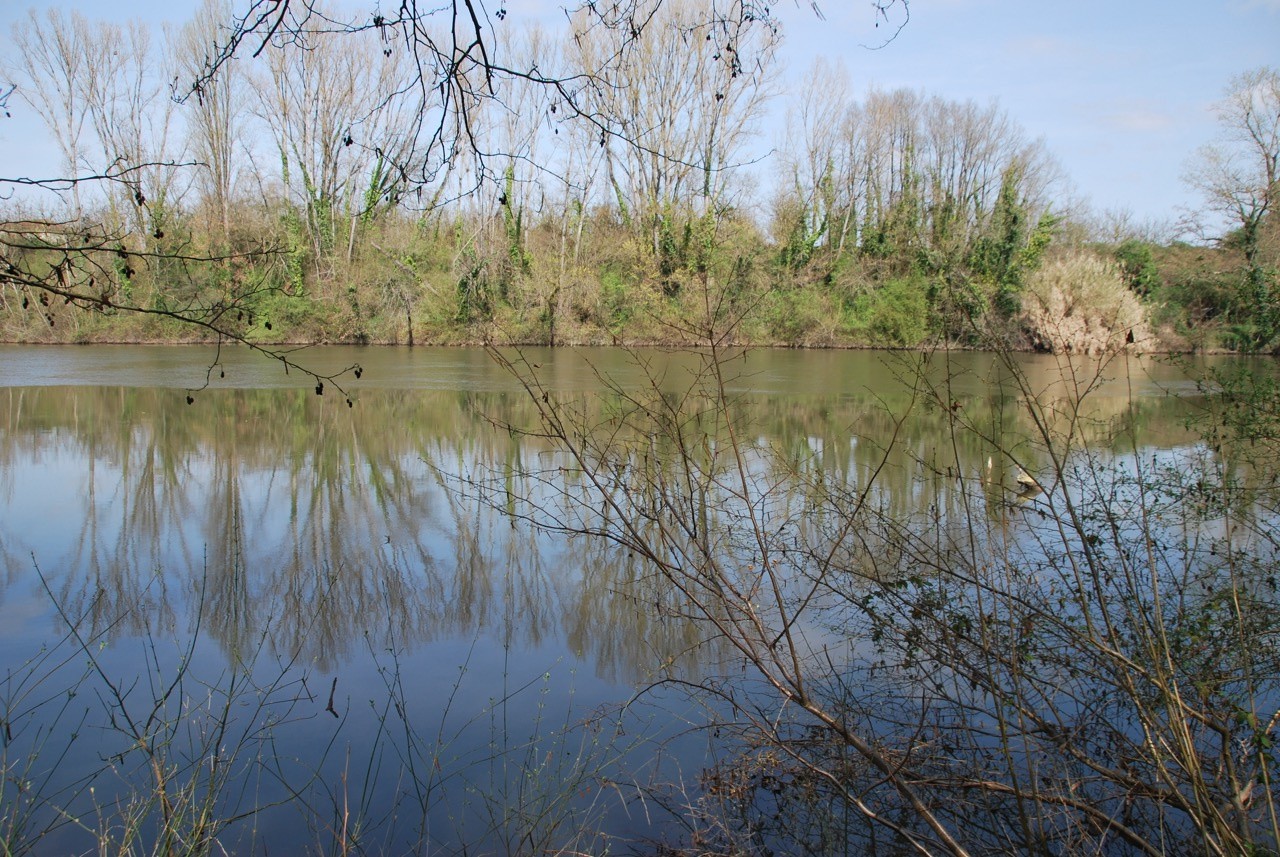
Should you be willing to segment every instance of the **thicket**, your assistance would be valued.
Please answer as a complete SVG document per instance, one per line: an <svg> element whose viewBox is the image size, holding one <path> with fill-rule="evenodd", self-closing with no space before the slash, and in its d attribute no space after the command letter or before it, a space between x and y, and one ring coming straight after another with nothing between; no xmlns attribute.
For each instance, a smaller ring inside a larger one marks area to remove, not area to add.
<svg viewBox="0 0 1280 857"><path fill-rule="evenodd" d="M1000 331L1009 347L1091 353L1131 332L1143 350L1269 350L1277 342L1274 314L1254 300L1241 254L1233 248L1127 241L1117 245L1051 243L1054 227L1043 221L1038 234L1006 236L1012 266L985 242L970 262L935 268L919 252L878 244L830 259L797 261L790 244L778 245L742 214L725 212L713 226L689 216L662 258L655 257L608 208L580 213L575 252L566 252L562 220L518 221L501 206L497 214L391 212L358 227L352 249L334 254L299 245L296 216L245 205L234 213L244 229L214 251L227 257L219 264L198 266L124 251L98 267L117 279L112 287L158 312L153 315L95 310L9 288L0 297L0 337L7 341L62 342L191 341L213 337L209 331L167 318L165 309L217 303L230 289L238 294L234 320L253 341L359 343L689 344L679 322L700 311L697 284L715 282L727 301L756 310L730 334L734 342L769 345L914 347L940 339L969 347ZM38 249L22 249L23 263L44 270ZM170 245L174 254L198 252L188 243ZM1055 276L1072 295L1046 285ZM1081 335L1060 332L1081 324Z"/></svg>

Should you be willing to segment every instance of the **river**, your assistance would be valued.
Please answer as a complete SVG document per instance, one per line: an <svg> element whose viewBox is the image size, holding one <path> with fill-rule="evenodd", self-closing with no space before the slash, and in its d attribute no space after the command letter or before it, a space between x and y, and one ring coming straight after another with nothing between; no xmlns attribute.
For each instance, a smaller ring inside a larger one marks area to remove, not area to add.
<svg viewBox="0 0 1280 857"><path fill-rule="evenodd" d="M315 379L243 349L117 346L0 347L0 650L10 821L21 814L43 853L65 853L157 834L156 806L137 797L154 790L158 758L169 790L207 783L217 814L238 820L217 833L228 851L325 851L357 841L365 851L539 853L544 847L616 850L679 833L679 826L654 800L648 785L675 772L695 782L711 739L691 728L705 715L689 697L652 686L664 678L695 679L734 663L694 618L654 609L666 595L634 554L529 527L495 492L495 485L535 504L547 485L510 488L529 468L568 473L555 444L537 433L537 399L483 349L323 347L296 351L291 359L324 376L358 365L316 394ZM753 443L849 486L876 482L876 503L911 514L947 504L948 466L986 476L998 492L1015 483L986 439L966 438L958 452L945 426L952 410L1012 437L1025 430L1015 413L1028 391L1052 399L1089 379L1091 441L1122 454L1140 434L1143 453L1182 449L1196 440L1183 423L1198 393L1181 365L1149 359L1084 365L1031 355L1015 358L1025 386L1011 385L1009 366L987 354L934 355L925 373L945 379L948 402L927 408L912 391L921 357L905 353L759 350L732 362L724 390ZM703 364L697 354L589 349L528 349L519 355L553 401L571 402L585 429L604 424L633 391L652 389L678 399Z"/></svg>

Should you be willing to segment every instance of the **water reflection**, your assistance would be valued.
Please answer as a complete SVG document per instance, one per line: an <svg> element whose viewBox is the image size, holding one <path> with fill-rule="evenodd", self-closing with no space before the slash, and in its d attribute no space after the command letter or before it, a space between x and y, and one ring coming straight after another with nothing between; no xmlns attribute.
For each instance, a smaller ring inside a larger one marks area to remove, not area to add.
<svg viewBox="0 0 1280 857"><path fill-rule="evenodd" d="M564 637L576 652L594 658L600 673L628 682L644 672L665 647L660 633L633 633L644 619L626 600L611 597L635 571L599 547L586 556L532 534L451 490L450 482L478 467L537 453L493 428L482 415L509 411L510 397L447 393L366 396L359 410L332 409L297 391L237 391L205 397L196 409L165 390L96 388L5 389L6 429L0 442L6 587L34 584L29 575L33 555L67 613L86 616L95 636L151 635L172 638L176 626L200 623L231 660L245 656L265 633L274 653L333 669L368 635L416 643L486 631L505 644L537 645ZM687 630L674 629L677 651L687 650Z"/></svg>
<svg viewBox="0 0 1280 857"><path fill-rule="evenodd" d="M419 786L509 758L495 745L520 747L549 698L568 722L658 676L724 675L729 652L683 593L639 554L598 540L558 537L527 525L533 515L571 530L590 523L600 490L617 492L614 510L647 534L679 519L712 536L730 580L748 591L760 565L739 505L726 501L725 415L695 395L680 395L700 365L697 355L648 354L637 364L616 352L527 354L581 437L610 468L596 484L538 431L536 403L480 352L317 351L315 360L367 367L354 409L227 356L228 387L202 392L191 407L171 378L189 375L202 353L147 351L143 368L129 368L129 351L110 351L110 386L93 386L97 350L53 350L44 368L25 351L6 375L31 385L0 388L0 599L12 619L3 632L16 662L66 633L55 602L80 628L128 673L138 640L183 641L196 627L210 675L243 662L302 666L309 722L290 722L290 755L327 742L333 687L344 715L380 695L378 712L352 715L356 759L386 755ZM864 501L895 525L934 528L939 543L963 545L973 514L986 515L996 535L1019 528L1019 472L1000 450L1014 450L1030 474L1047 477L1022 400L1037 395L1051 430L1061 422L1080 442L1125 453L1128 428L1156 447L1187 444L1181 416L1190 402L1167 396L1146 375L1099 390L1086 414L1069 406L1079 382L1055 364L1030 359L1017 387L999 362L984 355L880 358L859 354L765 352L748 355L728 383L732 424L749 438L745 451L761 513L787 529L778 553L799 599L810 597L805 557L830 555L839 569L891 568L894 560L871 532L846 540L850 504ZM547 678L545 697L509 692L544 674L548 662L591 674L590 691L572 705ZM451 789L435 819L456 823L492 768ZM679 420L679 431L650 431L642 403ZM398 781L393 776L366 787L399 812ZM829 630L811 622L794 630L818 643ZM397 739L377 730L396 717L405 727ZM85 386L60 386L80 362ZM923 395L915 381L923 375L944 395ZM593 373L592 360L616 383L607 386ZM514 764L500 775L525 782ZM427 798L413 823L427 824ZM953 431L959 418L976 431ZM86 765L105 757L95 746Z"/></svg>
<svg viewBox="0 0 1280 857"><path fill-rule="evenodd" d="M484 632L503 644L539 646L554 640L593 663L599 675L624 683L644 680L658 664L692 663L696 633L676 604L654 613L672 597L625 551L538 535L456 489L473 479L498 484L542 467L572 480L546 441L510 429L533 426L536 415L527 398L506 390L367 390L351 410L299 389L236 389L205 392L192 407L171 390L143 387L13 387L0 390L0 493L5 589L28 585L33 556L65 610L88 619L110 638L147 632L161 637L197 619L230 659L241 657L265 635L273 653L333 669L369 636L417 643ZM860 396L738 396L735 418L758 434L758 444L785 454L760 458L761 479L784 485L788 470L820 473L825 483L854 488L875 478L875 504L902 521L958 503L957 479L1002 496L1014 482L991 443L1024 431L1015 391L982 382L980 360L957 379L957 404L971 421L991 428L989 439L963 434L953 450L947 408L915 405L905 422L910 392L892 382ZM1166 426L1169 444L1181 441L1174 398L1105 399L1089 417L1094 438L1108 442L1123 419ZM587 428L628 407L624 390L569 391ZM665 468L675 458L653 438L637 438L636 468ZM530 484L508 485L510 497L539 496ZM562 371L570 389L582 383L581 372ZM659 484L663 477L650 472L634 484Z"/></svg>

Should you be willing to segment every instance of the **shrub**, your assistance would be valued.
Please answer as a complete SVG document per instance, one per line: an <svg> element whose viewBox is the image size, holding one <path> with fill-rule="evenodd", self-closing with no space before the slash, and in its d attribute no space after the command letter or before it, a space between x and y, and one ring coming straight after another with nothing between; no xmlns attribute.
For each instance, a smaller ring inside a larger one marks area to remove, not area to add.
<svg viewBox="0 0 1280 857"><path fill-rule="evenodd" d="M776 289L769 292L762 301L758 313L758 319L764 329L762 336L771 341L792 346L808 346L829 342L833 337L833 323L836 317L831 299L816 288L798 287L790 289Z"/></svg>
<svg viewBox="0 0 1280 857"><path fill-rule="evenodd" d="M855 298L847 313L849 327L864 330L871 344L905 347L911 347L920 343L930 332L930 305L927 282L921 275L890 280L874 290Z"/></svg>
<svg viewBox="0 0 1280 857"><path fill-rule="evenodd" d="M1077 251L1049 261L1032 275L1023 308L1021 324L1035 347L1053 353L1100 354L1128 340L1137 343L1150 343L1150 335L1146 327L1144 310L1114 265L1090 253Z"/></svg>
<svg viewBox="0 0 1280 857"><path fill-rule="evenodd" d="M1148 297L1160 288L1160 278L1151 245L1137 239L1128 239L1115 248L1113 255L1120 268L1120 273L1131 290L1142 297Z"/></svg>

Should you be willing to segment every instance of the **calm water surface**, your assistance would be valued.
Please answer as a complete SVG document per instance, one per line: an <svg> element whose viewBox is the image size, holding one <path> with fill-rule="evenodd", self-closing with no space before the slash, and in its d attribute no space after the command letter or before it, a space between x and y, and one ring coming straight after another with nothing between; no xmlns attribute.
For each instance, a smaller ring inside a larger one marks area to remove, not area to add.
<svg viewBox="0 0 1280 857"><path fill-rule="evenodd" d="M252 678L230 701L232 728L210 743L207 725L179 731L192 771L221 751L243 781L219 801L228 814L305 792L305 812L269 808L236 825L224 841L244 851L326 850L358 821L370 850L454 849L462 843L498 852L527 852L590 828L621 844L662 834L661 820L628 787L672 768L694 777L706 740L683 732L699 715L673 696L654 691L621 714L616 707L665 674L695 676L721 658L693 626L654 612L661 595L636 561L592 543L540 535L478 502L466 485L555 455L549 444L500 427L533 425L534 413L523 389L481 349L315 348L295 358L322 374L360 364L363 377L342 379L353 408L334 390L317 397L310 379L246 351L183 347L0 347L0 656L9 679L1 691L11 751L39 750L26 777L71 809L42 842L49 854L86 849L94 840L96 807L111 806L110 784L146 782L147 770L126 757L127 731L103 712L126 711L139 721L178 722L221 695L237 674ZM761 443L808 458L842 480L865 478L908 400L909 357L862 352L760 351L735 367L730 389ZM1175 366L1137 360L1109 368L1094 414L1101 443L1120 422L1139 420L1148 444L1171 449L1191 442L1181 422L1195 388ZM690 355L644 354L645 369L619 350L526 351L553 393L607 403L603 375L624 391L656 376L658 385L680 390L698 361ZM925 412L906 423L896 464L880 477L880 502L914 509L938 502L946 487L918 469L941 439L939 414ZM955 402L1015 431L1017 398L994 357L968 353L953 358ZM1070 380L1050 358L1026 357L1021 364L1036 391L1056 396ZM962 452L976 472L991 453L977 442ZM163 705L156 702L176 675L184 681ZM100 777L93 798L76 790L92 776Z"/></svg>

